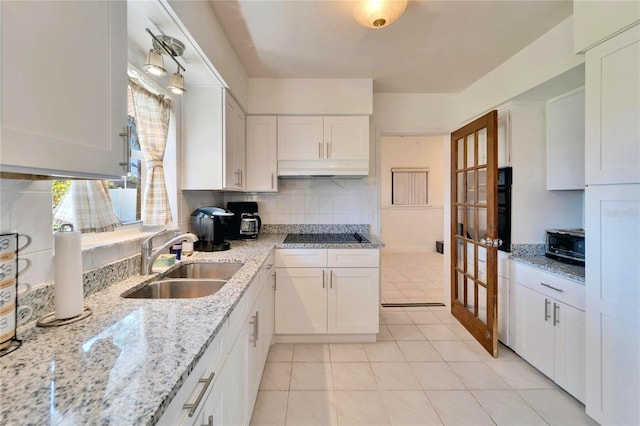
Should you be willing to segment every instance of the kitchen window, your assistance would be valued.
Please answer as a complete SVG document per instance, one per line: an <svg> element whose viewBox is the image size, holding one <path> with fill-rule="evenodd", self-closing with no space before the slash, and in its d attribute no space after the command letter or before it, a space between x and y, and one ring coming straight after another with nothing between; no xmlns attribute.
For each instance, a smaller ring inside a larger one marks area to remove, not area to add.
<svg viewBox="0 0 640 426"><path fill-rule="evenodd" d="M392 201L392 205L403 206L426 206L428 203L428 169L424 168L391 168L392 179L392 183L391 187L392 191L391 197Z"/></svg>
<svg viewBox="0 0 640 426"><path fill-rule="evenodd" d="M168 99L151 91L146 84L137 81L130 83L136 85L135 94L130 85L129 108L129 121L131 157L130 162L130 172L120 179L100 181L64 180L53 181L52 186L54 217L54 230L64 223L73 223L74 227L86 233L110 231L122 225L136 225L136 229L145 230L139 226L143 223L145 190L147 174L147 162L144 150L148 149L141 146L139 135L139 122L135 117L134 96L137 102L145 102L149 99L156 100L167 107L171 105ZM160 136L154 133L154 128L147 125L143 129L147 138L154 137L153 166L157 168L168 162L175 163L176 128L172 111L165 109L164 126ZM161 162L157 162L158 140L163 137L169 149ZM154 120L152 104L150 113L146 104L136 104L143 119ZM162 223L153 222L147 225L146 220L144 225L155 226L169 225L172 220L169 207L162 217ZM156 121L147 121L155 126ZM157 192L153 195L157 197Z"/></svg>

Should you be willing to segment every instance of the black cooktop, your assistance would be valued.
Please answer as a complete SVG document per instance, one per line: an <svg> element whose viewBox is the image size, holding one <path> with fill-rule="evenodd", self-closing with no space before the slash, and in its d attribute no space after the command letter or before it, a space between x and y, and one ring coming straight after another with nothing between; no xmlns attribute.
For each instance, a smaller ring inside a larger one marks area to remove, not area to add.
<svg viewBox="0 0 640 426"><path fill-rule="evenodd" d="M359 233L336 233L306 234L288 234L283 243L292 244L305 244L328 243L369 243L370 241Z"/></svg>

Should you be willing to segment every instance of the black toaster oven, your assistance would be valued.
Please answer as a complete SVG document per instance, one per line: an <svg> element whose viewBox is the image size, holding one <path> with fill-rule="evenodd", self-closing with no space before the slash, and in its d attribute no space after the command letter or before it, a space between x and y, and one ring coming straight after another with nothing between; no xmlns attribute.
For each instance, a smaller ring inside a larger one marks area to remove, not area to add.
<svg viewBox="0 0 640 426"><path fill-rule="evenodd" d="M585 233L584 229L578 228L576 229L552 229L546 231L546 239L545 256L567 263L577 264L585 266Z"/></svg>

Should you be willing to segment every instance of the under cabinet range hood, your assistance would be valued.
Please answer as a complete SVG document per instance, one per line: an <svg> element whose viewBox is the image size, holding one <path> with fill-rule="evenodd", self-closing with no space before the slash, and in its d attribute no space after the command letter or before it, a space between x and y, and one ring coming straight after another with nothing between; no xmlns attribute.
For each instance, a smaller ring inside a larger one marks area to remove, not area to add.
<svg viewBox="0 0 640 426"><path fill-rule="evenodd" d="M282 160L278 161L278 176L283 177L344 177L359 178L368 176L369 172L369 160L337 160L323 159L321 160Z"/></svg>

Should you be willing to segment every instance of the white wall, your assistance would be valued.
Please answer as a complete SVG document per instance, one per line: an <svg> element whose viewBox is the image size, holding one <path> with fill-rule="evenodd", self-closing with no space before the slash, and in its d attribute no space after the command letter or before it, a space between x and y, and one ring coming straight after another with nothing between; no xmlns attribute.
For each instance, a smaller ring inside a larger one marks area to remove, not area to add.
<svg viewBox="0 0 640 426"><path fill-rule="evenodd" d="M387 248L395 249L435 250L435 241L444 239L444 223L443 219L444 205L444 183L445 179L443 158L445 145L449 143L449 135L442 136L382 136L381 160L381 237ZM428 206L391 206L391 169L395 167L411 167L428 168Z"/></svg>
<svg viewBox="0 0 640 426"><path fill-rule="evenodd" d="M248 101L248 76L226 36L215 14L211 5L208 1L190 1L168 0L169 6L185 26L200 48L220 75L240 105L246 110Z"/></svg>
<svg viewBox="0 0 640 426"><path fill-rule="evenodd" d="M489 110L579 65L584 62L584 56L573 54L573 17L569 17L493 70L475 82L460 93L460 106L459 123L465 122L476 117Z"/></svg>
<svg viewBox="0 0 640 426"><path fill-rule="evenodd" d="M303 115L307 114L330 115L342 114L365 115L371 115L373 110L373 81L369 79L264 79L249 79L249 98L247 112L251 114L280 114Z"/></svg>

